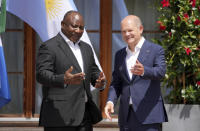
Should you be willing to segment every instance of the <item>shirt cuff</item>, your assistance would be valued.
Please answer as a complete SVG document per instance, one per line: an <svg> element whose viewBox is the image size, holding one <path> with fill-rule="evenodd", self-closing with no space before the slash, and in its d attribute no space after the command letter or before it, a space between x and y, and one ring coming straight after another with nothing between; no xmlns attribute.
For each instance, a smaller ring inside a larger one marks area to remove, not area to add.
<svg viewBox="0 0 200 131"><path fill-rule="evenodd" d="M111 101L107 101L107 103L109 103L113 105L115 104Z"/></svg>
<svg viewBox="0 0 200 131"><path fill-rule="evenodd" d="M64 84L64 88L67 88L68 84Z"/></svg>
<svg viewBox="0 0 200 131"><path fill-rule="evenodd" d="M103 91L106 87L106 85L103 86L97 89L100 91Z"/></svg>
<svg viewBox="0 0 200 131"><path fill-rule="evenodd" d="M141 73L141 76L144 76L144 71L142 75Z"/></svg>

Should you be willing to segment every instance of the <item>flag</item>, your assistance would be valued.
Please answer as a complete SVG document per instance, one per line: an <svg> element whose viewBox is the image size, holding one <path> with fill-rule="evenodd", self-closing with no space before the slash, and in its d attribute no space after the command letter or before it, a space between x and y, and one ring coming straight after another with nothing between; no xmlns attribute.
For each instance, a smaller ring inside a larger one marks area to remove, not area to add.
<svg viewBox="0 0 200 131"><path fill-rule="evenodd" d="M7 74L5 62L3 49L2 45L1 36L0 38L0 108L4 106L6 104L11 100L9 86L7 76ZM0 0L0 10L1 8L0 13L0 33L5 32L6 18L6 0Z"/></svg>
<svg viewBox="0 0 200 131"><path fill-rule="evenodd" d="M7 76L6 67L5 62L3 49L2 45L1 36L0 39L0 108L6 104L11 100L9 86Z"/></svg>
<svg viewBox="0 0 200 131"><path fill-rule="evenodd" d="M17 16L30 25L39 35L43 42L57 35L57 34L61 29L61 22L66 12L72 10L77 10L73 0L7 0L7 11L8 11ZM85 30L84 29L83 37L82 35L81 40L89 44L92 48L94 53L95 61L99 68L102 70L96 55L90 41L88 36Z"/></svg>
<svg viewBox="0 0 200 131"><path fill-rule="evenodd" d="M3 32L5 32L6 16L6 0L0 0L0 33Z"/></svg>

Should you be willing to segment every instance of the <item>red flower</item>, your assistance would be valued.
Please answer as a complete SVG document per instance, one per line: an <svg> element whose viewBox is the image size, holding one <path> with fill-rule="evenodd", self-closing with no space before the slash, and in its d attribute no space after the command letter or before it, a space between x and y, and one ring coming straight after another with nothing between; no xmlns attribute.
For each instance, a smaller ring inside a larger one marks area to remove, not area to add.
<svg viewBox="0 0 200 131"><path fill-rule="evenodd" d="M184 18L188 19L189 17L189 16L186 12L184 15Z"/></svg>
<svg viewBox="0 0 200 131"><path fill-rule="evenodd" d="M160 30L165 30L166 29L166 25L165 27L161 21L157 21L158 24L160 24Z"/></svg>
<svg viewBox="0 0 200 131"><path fill-rule="evenodd" d="M195 7L196 3L196 0L190 0L190 2L192 5L192 7Z"/></svg>
<svg viewBox="0 0 200 131"><path fill-rule="evenodd" d="M184 48L186 52L188 56L189 54L189 53L193 52L188 48L184 47Z"/></svg>
<svg viewBox="0 0 200 131"><path fill-rule="evenodd" d="M162 22L161 21L157 21L158 24L162 24Z"/></svg>
<svg viewBox="0 0 200 131"><path fill-rule="evenodd" d="M169 37L173 36L172 35L172 32L169 32Z"/></svg>
<svg viewBox="0 0 200 131"><path fill-rule="evenodd" d="M179 21L181 21L181 19L179 15L177 17L178 22Z"/></svg>
<svg viewBox="0 0 200 131"><path fill-rule="evenodd" d="M189 15L186 13L184 13L184 21L187 22L189 18Z"/></svg>
<svg viewBox="0 0 200 131"><path fill-rule="evenodd" d="M196 19L194 23L196 25L200 25L200 20Z"/></svg>
<svg viewBox="0 0 200 131"><path fill-rule="evenodd" d="M166 28L166 26L162 25L160 25L160 30L165 30Z"/></svg>
<svg viewBox="0 0 200 131"><path fill-rule="evenodd" d="M197 81L197 85L200 86L200 81Z"/></svg>
<svg viewBox="0 0 200 131"><path fill-rule="evenodd" d="M161 2L162 6L162 7L166 7L170 6L169 0L164 0Z"/></svg>

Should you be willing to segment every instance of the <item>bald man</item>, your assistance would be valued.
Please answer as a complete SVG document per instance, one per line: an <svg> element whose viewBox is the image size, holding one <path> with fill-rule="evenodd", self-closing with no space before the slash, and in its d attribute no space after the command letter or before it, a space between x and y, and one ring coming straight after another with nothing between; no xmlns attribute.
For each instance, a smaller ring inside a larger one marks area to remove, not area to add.
<svg viewBox="0 0 200 131"><path fill-rule="evenodd" d="M39 49L38 57L37 62L37 80L42 84L43 98L41 108L39 124L40 126L44 126L44 131L93 131L92 125L98 122L102 119L101 113L95 104L92 99L92 95L90 89L90 83L97 88L101 90L104 88L105 82L105 78L104 73L100 71L98 67L95 63L93 52L90 45L80 40L81 37L84 31L84 26L83 17L76 11L68 11L65 15L61 23L61 30L56 36L42 44Z"/></svg>
<svg viewBox="0 0 200 131"><path fill-rule="evenodd" d="M167 115L165 109L163 102L162 95L161 97L160 81L165 75L166 70L166 66L163 48L146 40L142 35L143 31L143 26L139 17L133 15L129 15L121 21L121 31L123 40L127 43L127 47L119 50L115 55L114 69L113 74L113 78L109 90L107 103L105 107L105 112L107 117L111 120L111 115L114 111L114 106L116 103L118 98L120 97L119 118L118 122L119 122L120 131L160 131L161 129L160 123L168 121Z"/></svg>

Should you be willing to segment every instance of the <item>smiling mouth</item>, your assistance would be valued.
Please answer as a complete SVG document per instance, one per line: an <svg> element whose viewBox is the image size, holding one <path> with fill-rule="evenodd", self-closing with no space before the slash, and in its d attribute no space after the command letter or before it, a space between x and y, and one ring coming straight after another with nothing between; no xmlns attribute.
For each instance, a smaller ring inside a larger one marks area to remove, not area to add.
<svg viewBox="0 0 200 131"><path fill-rule="evenodd" d="M74 35L73 37L74 39L78 39L82 36L80 35Z"/></svg>
<svg viewBox="0 0 200 131"><path fill-rule="evenodd" d="M75 35L75 34L70 38L72 38L74 42L79 40L81 37L80 35Z"/></svg>
<svg viewBox="0 0 200 131"><path fill-rule="evenodd" d="M129 40L134 38L133 37L129 37L125 40Z"/></svg>

